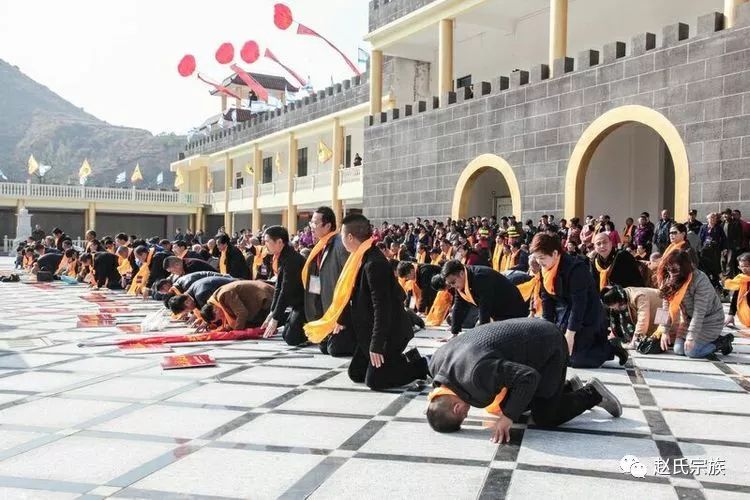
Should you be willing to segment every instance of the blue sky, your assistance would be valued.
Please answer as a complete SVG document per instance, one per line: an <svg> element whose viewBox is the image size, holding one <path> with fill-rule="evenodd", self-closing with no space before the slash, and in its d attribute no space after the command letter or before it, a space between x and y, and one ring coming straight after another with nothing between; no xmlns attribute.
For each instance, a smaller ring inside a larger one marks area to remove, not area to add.
<svg viewBox="0 0 750 500"><path fill-rule="evenodd" d="M71 102L111 124L144 128L153 132L185 132L219 110L218 97L208 96L208 87L193 77L184 79L178 75L176 67L183 54L192 53L201 72L220 81L232 71L214 60L215 49L223 42L234 43L239 62L239 49L245 41L252 39L259 43L262 51L268 46L283 61L303 75L310 75L314 86L323 87L330 83L331 75L337 81L353 76L342 59L322 42L312 37L295 35L295 25L287 31L280 31L273 25L273 0L225 0L221 2L190 0L171 1L163 0L119 2L87 0L50 0L20 1L0 0L0 57ZM296 19L329 38L356 63L358 47L368 48L362 39L367 30L367 0L286 0ZM282 70L262 57L257 63L243 66L251 71L282 74Z"/></svg>

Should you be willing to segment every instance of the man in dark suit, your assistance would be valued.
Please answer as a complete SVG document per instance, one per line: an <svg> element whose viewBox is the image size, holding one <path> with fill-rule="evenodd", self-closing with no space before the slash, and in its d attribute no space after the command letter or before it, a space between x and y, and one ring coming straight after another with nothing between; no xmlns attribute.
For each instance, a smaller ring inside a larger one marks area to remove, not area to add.
<svg viewBox="0 0 750 500"><path fill-rule="evenodd" d="M81 254L80 261L84 266L90 264L93 258L93 269L96 288L106 287L110 289L121 289L121 276L118 270L119 260L117 255L107 252L98 252L94 254L87 253Z"/></svg>
<svg viewBox="0 0 750 500"><path fill-rule="evenodd" d="M326 206L317 208L313 215L310 224L316 244L306 262L307 270L307 279L305 283L305 315L308 322L320 319L332 303L334 291L339 277L349 255L342 242L340 235L335 234L337 227L335 214L331 208ZM353 354L355 345L353 334L345 329L334 335L330 335L320 343L320 348L323 353L333 356L349 356ZM321 245L321 241L325 241L325 246Z"/></svg>
<svg viewBox="0 0 750 500"><path fill-rule="evenodd" d="M185 259L189 258L192 259L200 259L204 260L200 254L190 249L189 243L186 241L181 240L173 242L173 250L176 256Z"/></svg>
<svg viewBox="0 0 750 500"><path fill-rule="evenodd" d="M289 235L286 229L280 226L271 226L265 230L264 239L268 252L278 260L278 272L271 311L262 326L265 328L264 337L269 338L277 332L279 326L285 326L282 335L287 344L295 346L305 343L307 339L303 329L305 323L304 296L304 288L302 282L302 269L306 260L289 245ZM291 308L291 312L286 316L286 308Z"/></svg>
<svg viewBox="0 0 750 500"><path fill-rule="evenodd" d="M47 253L44 250L37 259L35 264L34 271L42 271L51 273L55 273L63 258L63 254L55 250L56 251Z"/></svg>
<svg viewBox="0 0 750 500"><path fill-rule="evenodd" d="M465 266L456 260L450 260L444 265L441 273L447 286L453 288L456 292L452 313L451 333L455 336L460 332L465 317L472 305L479 308L479 323L481 324L513 318L520 318L528 315L528 307L525 306L523 298L517 288L504 276L491 268L482 266Z"/></svg>
<svg viewBox="0 0 750 500"><path fill-rule="evenodd" d="M58 250L63 251L62 242L67 239L70 239L61 229L57 227L53 229L52 233L55 239L55 246Z"/></svg>
<svg viewBox="0 0 750 500"><path fill-rule="evenodd" d="M170 274L181 276L197 272L205 271L207 272L216 271L207 262L200 259L182 258L175 256L169 256L164 260L163 265L164 269Z"/></svg>
<svg viewBox="0 0 750 500"><path fill-rule="evenodd" d="M216 239L217 247L221 253L219 259L219 269L222 274L228 274L239 279L250 279L250 270L241 251L231 243L230 237L225 234L221 234Z"/></svg>
<svg viewBox="0 0 750 500"><path fill-rule="evenodd" d="M379 249L373 245L364 252L349 303L338 320L340 325L351 328L356 340L356 347L348 372L352 381L365 384L372 389L380 390L404 385L427 376L427 362L414 349L406 356L402 353L413 336L412 324L403 306L404 293L399 285L388 261ZM361 214L351 214L342 221L342 242L353 257L362 244L372 245L372 233L370 221Z"/></svg>
<svg viewBox="0 0 750 500"><path fill-rule="evenodd" d="M145 247L138 247L135 251L135 256L142 265L148 261L148 256L150 252L152 253L148 266L149 270L149 274L148 279L144 287L150 289L153 287L154 283L168 276L168 274L163 265L166 258L172 255L171 252L161 251L152 252Z"/></svg>
<svg viewBox="0 0 750 500"><path fill-rule="evenodd" d="M622 406L615 396L598 379L592 378L585 386L576 376L566 383L566 374L568 353L565 339L554 325L539 318L520 318L485 324L465 333L436 351L430 363L430 368L436 389L430 394L427 418L432 428L441 433L458 431L471 406L489 409L490 405L499 405L499 418L495 425L491 441L496 442L510 441L510 427L528 408L536 426L554 427L566 422L595 406L601 406L615 418L622 414Z"/></svg>
<svg viewBox="0 0 750 500"><path fill-rule="evenodd" d="M208 300L220 287L241 280L225 275L217 275L205 277L194 282L180 295L171 295L165 302L165 306L170 309L173 314L178 315L184 312L189 312L202 307L207 304Z"/></svg>
<svg viewBox="0 0 750 500"><path fill-rule="evenodd" d="M406 261L402 261L398 264L397 271L398 278L414 282L420 291L416 293L418 299L416 306L418 312L426 314L432 306L438 292L432 288L431 283L433 277L440 274L441 270L440 266L429 264L417 264ZM413 291L411 295L416 294Z"/></svg>

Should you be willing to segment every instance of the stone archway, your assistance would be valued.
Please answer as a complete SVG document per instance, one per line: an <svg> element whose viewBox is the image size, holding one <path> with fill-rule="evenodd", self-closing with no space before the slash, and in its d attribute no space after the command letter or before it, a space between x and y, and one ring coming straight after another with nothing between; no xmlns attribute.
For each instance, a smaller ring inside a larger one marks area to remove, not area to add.
<svg viewBox="0 0 750 500"><path fill-rule="evenodd" d="M678 220L685 220L688 216L690 181L688 155L683 141L674 125L662 114L650 108L637 105L628 105L608 111L594 121L583 133L575 147L568 164L565 182L565 216L569 219L576 216L584 217L585 186L586 176L591 160L599 145L614 131L626 124L637 123L652 129L663 141L670 155L674 170L674 203L672 209L674 217Z"/></svg>
<svg viewBox="0 0 750 500"><path fill-rule="evenodd" d="M521 215L521 194L518 182L511 166L502 158L493 154L483 154L471 161L464 169L459 177L454 193L451 214L453 219L464 218L475 215L492 215L490 214L469 214L469 208L476 182L486 171L491 170L499 173L503 180L511 201L513 215L520 219ZM496 214L499 216L511 214Z"/></svg>

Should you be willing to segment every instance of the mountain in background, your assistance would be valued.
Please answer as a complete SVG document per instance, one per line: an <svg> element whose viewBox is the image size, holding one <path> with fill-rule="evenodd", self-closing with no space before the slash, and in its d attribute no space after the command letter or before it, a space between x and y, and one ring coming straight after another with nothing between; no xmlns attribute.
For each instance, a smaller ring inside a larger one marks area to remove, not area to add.
<svg viewBox="0 0 750 500"><path fill-rule="evenodd" d="M184 149L185 137L172 134L153 135L146 130L114 126L87 113L22 73L18 68L0 59L0 169L11 181L24 182L28 179L27 160L32 153L39 163L53 166L42 181L48 184L78 184L78 169L86 158L94 170L86 184L96 186L117 186L115 179L120 172L127 171L127 182L118 186L129 188L131 175L138 161L144 178L137 187L156 188L156 178L159 172L164 172L164 183L159 187L172 189L175 175L169 171L169 164L177 159L179 153ZM32 182L40 182L35 175Z"/></svg>

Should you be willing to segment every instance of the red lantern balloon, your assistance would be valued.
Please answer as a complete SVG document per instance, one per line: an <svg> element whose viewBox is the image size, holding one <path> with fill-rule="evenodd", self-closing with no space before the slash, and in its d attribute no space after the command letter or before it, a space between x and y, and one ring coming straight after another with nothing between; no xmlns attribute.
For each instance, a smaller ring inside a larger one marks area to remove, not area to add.
<svg viewBox="0 0 750 500"><path fill-rule="evenodd" d="M179 74L183 77L187 77L193 74L196 68L196 61L193 55L188 54L183 57L180 61L178 65L178 70Z"/></svg>
<svg viewBox="0 0 750 500"><path fill-rule="evenodd" d="M259 47L257 42L251 40L246 42L243 46L240 53L241 58L245 63L251 64L255 62L259 57Z"/></svg>
<svg viewBox="0 0 750 500"><path fill-rule="evenodd" d="M277 27L282 30L288 29L291 25L293 21L292 13L289 7L280 3L274 4L274 22Z"/></svg>
<svg viewBox="0 0 750 500"><path fill-rule="evenodd" d="M216 52L215 57L217 61L221 64L228 64L232 62L234 58L234 48L231 43L225 42L220 45Z"/></svg>

